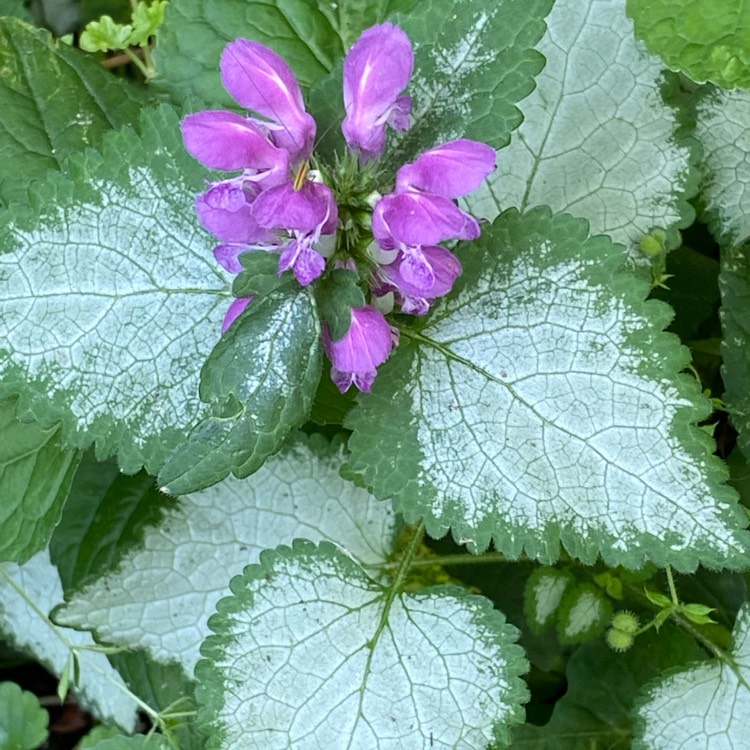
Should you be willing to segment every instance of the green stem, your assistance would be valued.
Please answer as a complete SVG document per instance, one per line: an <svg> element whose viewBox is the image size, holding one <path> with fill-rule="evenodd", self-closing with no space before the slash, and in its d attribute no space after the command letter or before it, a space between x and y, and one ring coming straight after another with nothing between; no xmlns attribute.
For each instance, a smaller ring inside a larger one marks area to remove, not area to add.
<svg viewBox="0 0 750 750"><path fill-rule="evenodd" d="M147 80L153 74L146 66L142 60L131 50L126 48L123 52L130 60L140 71L144 76Z"/></svg>
<svg viewBox="0 0 750 750"><path fill-rule="evenodd" d="M427 557L413 560L411 564L412 568L436 566L436 565L445 566L476 565L500 563L501 562L507 562L507 558L501 553L497 552L491 552L480 555L475 555L463 553L443 555L437 555L433 557ZM373 569L391 570L397 568L401 565L401 561L389 562L372 564L365 567Z"/></svg>
<svg viewBox="0 0 750 750"><path fill-rule="evenodd" d="M677 594L673 576L671 566L667 565L665 569L669 588L672 601L675 606L679 606L680 603Z"/></svg>
<svg viewBox="0 0 750 750"><path fill-rule="evenodd" d="M672 612L671 616L677 624L699 642L717 658L735 670L735 664L731 657L722 649L716 644L700 632L692 623L677 612Z"/></svg>
<svg viewBox="0 0 750 750"><path fill-rule="evenodd" d="M155 73L155 67L151 51L151 47L148 43L146 46L142 47L147 72L145 74L147 80L151 78Z"/></svg>
<svg viewBox="0 0 750 750"><path fill-rule="evenodd" d="M370 643L371 649L375 646L381 633L387 624L390 610L396 597L400 592L413 563L418 549L422 541L425 530L423 521L416 527L400 561L393 579L387 591L380 621Z"/></svg>
<svg viewBox="0 0 750 750"><path fill-rule="evenodd" d="M82 650L88 650L86 646L81 646L71 643L59 630L58 626L38 606L6 571L0 565L0 574L8 584L44 622L70 653L77 655ZM111 675L105 672L92 662L87 662L87 667L92 669L118 689L128 695L152 720L156 724L162 724L160 714L139 698L123 684L113 679Z"/></svg>

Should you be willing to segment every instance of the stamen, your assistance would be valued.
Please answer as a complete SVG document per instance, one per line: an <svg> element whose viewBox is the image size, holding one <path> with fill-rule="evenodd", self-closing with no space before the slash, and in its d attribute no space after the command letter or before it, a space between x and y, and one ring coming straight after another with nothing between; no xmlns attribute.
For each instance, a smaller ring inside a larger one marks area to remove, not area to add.
<svg viewBox="0 0 750 750"><path fill-rule="evenodd" d="M309 162L305 161L299 167L296 172L294 176L293 186L295 191L299 191L304 184L308 174L310 167Z"/></svg>

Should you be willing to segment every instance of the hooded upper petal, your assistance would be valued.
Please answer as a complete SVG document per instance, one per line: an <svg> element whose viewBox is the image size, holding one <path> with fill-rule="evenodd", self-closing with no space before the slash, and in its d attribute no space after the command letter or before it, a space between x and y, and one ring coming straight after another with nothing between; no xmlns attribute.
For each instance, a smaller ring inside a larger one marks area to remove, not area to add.
<svg viewBox="0 0 750 750"><path fill-rule="evenodd" d="M384 196L375 206L372 225L373 233L377 241L387 249L394 247L394 243L413 246L420 245L435 245L449 239L460 239L467 240L476 239L480 234L479 224L472 216L460 209L448 198L411 191L404 193Z"/></svg>
<svg viewBox="0 0 750 750"><path fill-rule="evenodd" d="M490 172L496 167L496 151L486 144L466 139L458 139L432 149L420 155L413 163L402 166L397 173L396 188L397 193L413 190L436 194L453 199L469 194L480 186Z"/></svg>
<svg viewBox="0 0 750 750"><path fill-rule="evenodd" d="M277 148L262 131L246 118L232 112L219 110L208 110L189 115L182 120L181 125L185 147L193 156L210 169L227 170L250 169L266 173L264 181L269 185L288 179L290 169L289 154L285 149Z"/></svg>
<svg viewBox="0 0 750 750"><path fill-rule="evenodd" d="M347 113L342 125L342 129L349 146L366 158L378 157L383 151L385 144L385 127L390 118L398 129L406 129L411 103L410 98L398 96L407 86L413 70L414 55L409 37L399 28L389 22L366 29L347 54L344 64L344 102Z"/></svg>
<svg viewBox="0 0 750 750"><path fill-rule="evenodd" d="M293 161L308 159L311 153L316 131L315 121L305 110L300 87L290 67L277 53L260 43L241 38L227 44L221 58L221 73L224 86L240 105L261 115L271 121L270 128L275 144L288 151Z"/></svg>
<svg viewBox="0 0 750 750"><path fill-rule="evenodd" d="M315 183L306 181L298 191L291 182L263 191L254 202L254 215L259 225L268 229L281 229L305 233L328 229L335 230L337 219L337 210L333 194L329 187L322 183Z"/></svg>

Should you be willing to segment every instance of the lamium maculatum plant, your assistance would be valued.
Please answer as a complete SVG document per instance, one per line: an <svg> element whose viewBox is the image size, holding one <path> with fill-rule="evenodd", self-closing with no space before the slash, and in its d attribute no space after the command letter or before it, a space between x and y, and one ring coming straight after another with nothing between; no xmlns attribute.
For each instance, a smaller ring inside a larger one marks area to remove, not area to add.
<svg viewBox="0 0 750 750"><path fill-rule="evenodd" d="M60 740L25 671L33 661L46 666L59 700L85 708L97 726L83 729L87 748L219 750L586 748L743 748L750 705L748 474L750 239L750 60L741 4L627 0L399 0L327 3L236 0L142 0L96 20L80 2L79 50L36 27L23 1L15 0L0 22L0 307L0 746L32 750Z"/></svg>

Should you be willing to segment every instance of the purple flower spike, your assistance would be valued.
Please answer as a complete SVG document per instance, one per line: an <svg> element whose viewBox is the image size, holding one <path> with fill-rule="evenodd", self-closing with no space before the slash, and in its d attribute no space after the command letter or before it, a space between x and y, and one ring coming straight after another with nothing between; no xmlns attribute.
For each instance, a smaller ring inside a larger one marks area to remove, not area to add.
<svg viewBox="0 0 750 750"><path fill-rule="evenodd" d="M375 238L384 249L391 249L399 245L417 246L422 245L435 245L449 239L473 240L480 235L479 223L472 216L458 208L449 198L410 191L405 193L385 196L377 203L374 210L372 227Z"/></svg>
<svg viewBox="0 0 750 750"><path fill-rule="evenodd" d="M410 96L399 96L408 84L414 66L414 55L409 38L400 28L390 23L384 23L365 30L346 56L344 67L344 101L347 114L341 126L350 149L359 152L362 159L375 158L382 154L385 146L385 130L388 123L400 130L408 129L411 106Z"/></svg>
<svg viewBox="0 0 750 750"><path fill-rule="evenodd" d="M271 133L276 145L287 150L294 162L306 160L311 154L316 131L315 120L306 112L299 85L291 69L279 55L260 43L244 39L237 39L226 46L221 59L221 72L224 86L240 105L269 119L270 123L263 123Z"/></svg>
<svg viewBox="0 0 750 750"><path fill-rule="evenodd" d="M206 166L212 169L229 171L251 169L262 173L264 185L270 187L288 180L290 168L288 152L273 145L264 133L249 120L229 111L204 111L186 116L181 124L185 147L193 156Z"/></svg>
<svg viewBox="0 0 750 750"><path fill-rule="evenodd" d="M454 199L468 194L476 190L495 167L496 161L496 153L489 145L466 139L459 139L441 145L422 154L413 163L402 166L397 175L396 192L401 193L411 190L436 194L447 198Z"/></svg>
<svg viewBox="0 0 750 750"><path fill-rule="evenodd" d="M331 339L327 326L323 330L323 339L326 352L332 364L331 378L341 392L346 392L353 383L360 391L369 392L377 372L377 367L387 359L394 345L393 333L383 314L373 306L367 306L353 309L350 328L343 338L337 341Z"/></svg>

